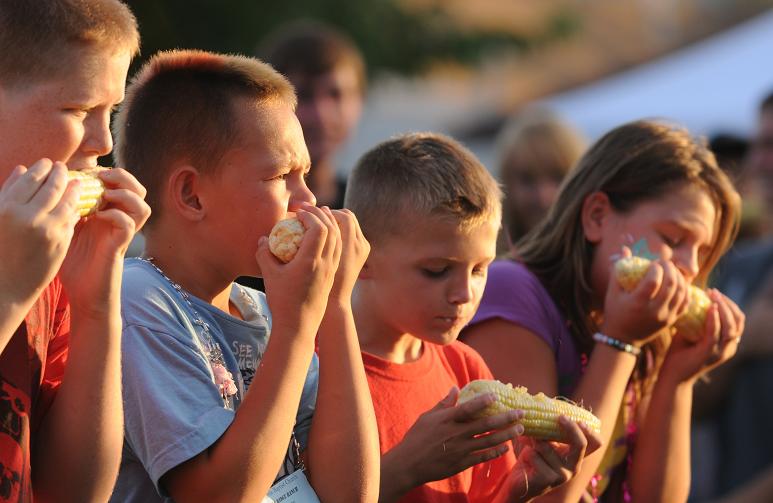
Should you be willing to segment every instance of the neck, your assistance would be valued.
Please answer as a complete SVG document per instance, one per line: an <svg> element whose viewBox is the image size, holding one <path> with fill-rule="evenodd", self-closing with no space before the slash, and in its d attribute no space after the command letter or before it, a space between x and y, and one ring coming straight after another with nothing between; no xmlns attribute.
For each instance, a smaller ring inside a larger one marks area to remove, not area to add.
<svg viewBox="0 0 773 503"><path fill-rule="evenodd" d="M362 351L376 356L391 362L400 364L412 362L418 360L422 353L423 341L411 334L396 330L387 322L382 321L366 308L364 303L355 293L352 304L356 328Z"/></svg>
<svg viewBox="0 0 773 503"><path fill-rule="evenodd" d="M147 238L144 255L147 258L153 258L152 262L159 268L173 281L181 286L184 290L226 312L230 312L229 305L229 298L231 286L233 279L228 277L218 268L218 264L207 261L205 257L196 256L196 248L189 245L180 246L173 242L154 239L151 233Z"/></svg>

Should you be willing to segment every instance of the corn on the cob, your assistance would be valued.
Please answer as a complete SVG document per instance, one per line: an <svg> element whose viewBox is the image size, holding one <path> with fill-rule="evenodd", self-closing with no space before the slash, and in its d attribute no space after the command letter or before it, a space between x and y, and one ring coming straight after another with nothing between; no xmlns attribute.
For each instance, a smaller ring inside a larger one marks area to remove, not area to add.
<svg viewBox="0 0 773 503"><path fill-rule="evenodd" d="M674 326L679 334L692 343L701 339L708 309L711 305L711 301L705 292L699 288L691 285L689 289L689 302L687 311L677 320ZM615 262L615 275L622 288L627 291L632 290L646 274L651 261L642 257L633 256L620 259Z"/></svg>
<svg viewBox="0 0 773 503"><path fill-rule="evenodd" d="M589 411L568 401L551 398L542 393L534 395L529 394L527 388L519 386L515 387L510 384L505 384L497 380L474 380L464 386L460 392L458 402L463 403L483 394L492 393L496 396L496 401L488 406L479 413L480 417L492 416L514 409L522 410L526 414L520 422L524 427L524 435L545 440L564 440L558 421L559 416L563 415L575 422L583 422L592 430L600 434L601 423L599 419Z"/></svg>
<svg viewBox="0 0 773 503"><path fill-rule="evenodd" d="M76 171L68 171L68 175L70 179L78 179L80 182L80 196L77 208L80 216L83 217L91 214L95 212L99 206L105 189L103 182L98 178L97 173L101 170L106 168L97 167Z"/></svg>
<svg viewBox="0 0 773 503"><path fill-rule="evenodd" d="M300 221L295 218L288 218L280 221L274 226L269 236L269 249L279 259L286 263L292 260L299 249L301 241L305 232L305 229Z"/></svg>

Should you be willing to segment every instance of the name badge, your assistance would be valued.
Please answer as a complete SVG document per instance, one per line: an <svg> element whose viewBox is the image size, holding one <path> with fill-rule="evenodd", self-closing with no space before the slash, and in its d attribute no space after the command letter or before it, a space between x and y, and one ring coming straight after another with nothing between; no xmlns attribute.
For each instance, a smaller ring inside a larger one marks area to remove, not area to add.
<svg viewBox="0 0 773 503"><path fill-rule="evenodd" d="M271 487L267 495L262 501L262 503L320 503L314 491L308 482L302 470L298 470L283 478Z"/></svg>

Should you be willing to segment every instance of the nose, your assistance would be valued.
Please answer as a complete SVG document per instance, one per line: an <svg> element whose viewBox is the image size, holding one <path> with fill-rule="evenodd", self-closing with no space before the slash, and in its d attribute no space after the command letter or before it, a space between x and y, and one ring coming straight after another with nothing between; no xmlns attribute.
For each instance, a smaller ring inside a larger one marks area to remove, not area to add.
<svg viewBox="0 0 773 503"><path fill-rule="evenodd" d="M675 250L672 259L673 262L677 267L688 282L692 282L697 276L700 270L700 264L697 249L691 248L687 248L683 250Z"/></svg>
<svg viewBox="0 0 773 503"><path fill-rule="evenodd" d="M473 284L471 276L466 273L458 278L453 279L449 285L448 298L449 303L457 305L465 304L471 302L473 298Z"/></svg>
<svg viewBox="0 0 773 503"><path fill-rule="evenodd" d="M299 182L292 190L289 205L287 211L294 212L301 208L303 204L316 205L317 203L315 195L311 191L303 178Z"/></svg>
<svg viewBox="0 0 773 503"><path fill-rule="evenodd" d="M113 141L110 129L110 115L109 111L103 114L94 114L85 121L85 130L83 144L85 150L87 154L97 156L103 156L108 154L112 151L113 145Z"/></svg>

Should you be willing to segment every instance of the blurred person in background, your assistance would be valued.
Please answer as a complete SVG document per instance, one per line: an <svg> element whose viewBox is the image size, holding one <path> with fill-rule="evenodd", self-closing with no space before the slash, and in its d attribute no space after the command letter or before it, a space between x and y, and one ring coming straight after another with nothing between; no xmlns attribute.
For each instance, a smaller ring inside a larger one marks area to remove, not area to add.
<svg viewBox="0 0 773 503"><path fill-rule="evenodd" d="M499 255L509 252L513 245L546 215L557 194L558 188L564 177L585 150L585 140L578 132L552 112L544 108L530 107L516 115L507 123L497 141L499 154L499 176L505 195L503 206L503 224L497 244L497 251Z"/></svg>
<svg viewBox="0 0 773 503"><path fill-rule="evenodd" d="M773 420L773 334L770 329L773 325L773 228L770 223L773 210L773 91L760 104L756 133L737 182L742 193L744 206L758 208L758 231L733 247L718 268L718 273L713 280L714 286L727 294L747 315L744 344L740 345L735 358L711 374L710 381L697 384L694 414L696 436L692 438L694 484L691 495L694 502L722 496L722 501L773 501L773 441L767 433Z"/></svg>
<svg viewBox="0 0 773 503"><path fill-rule="evenodd" d="M257 54L286 77L296 89L298 104L296 111L311 157L312 167L308 180L309 187L315 195L319 206L328 206L332 209L342 209L346 180L336 167L336 156L355 129L361 114L366 84L366 67L361 53L349 37L331 27L315 21L297 21L278 28L261 46Z"/></svg>

